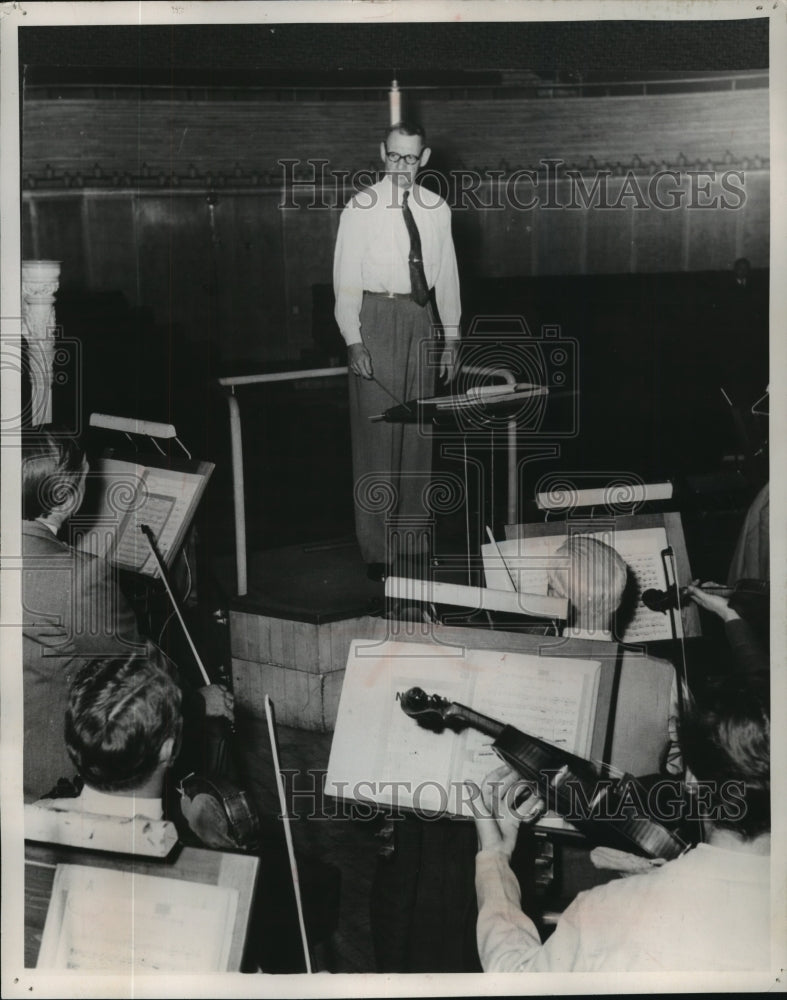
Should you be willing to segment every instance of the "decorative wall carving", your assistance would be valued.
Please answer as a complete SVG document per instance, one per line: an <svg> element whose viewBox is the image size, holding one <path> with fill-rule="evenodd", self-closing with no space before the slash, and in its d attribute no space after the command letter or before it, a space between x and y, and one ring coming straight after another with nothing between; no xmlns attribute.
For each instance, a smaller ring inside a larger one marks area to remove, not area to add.
<svg viewBox="0 0 787 1000"><path fill-rule="evenodd" d="M283 172L264 169L246 171L237 161L233 169L202 172L192 163L185 172L177 172L160 165L143 163L140 173L107 169L96 162L88 172L59 170L47 164L44 170L25 172L23 179L23 190L53 191L69 189L102 190L162 190L211 191L219 189L249 191L259 190L264 191L278 190L282 185ZM691 160L681 153L673 160L645 161L636 153L626 162L597 161L591 154L582 161L563 162L555 171L556 178L564 177L567 171L577 171L585 177L607 171L612 176L624 176L631 173L639 177L651 176L661 171L676 171L682 174L694 171L761 170L770 168L770 159L757 153L738 156L727 150L722 159L707 156ZM516 174L527 171L544 171L540 163L512 164L504 157L494 164L469 168L483 180L499 183ZM314 183L317 190L322 186L319 170L307 162L288 169L287 178L302 182ZM358 170L358 175L375 176L379 169L379 163L369 161ZM327 186L333 191L336 186L328 177Z"/></svg>
<svg viewBox="0 0 787 1000"><path fill-rule="evenodd" d="M60 262L51 260L23 260L22 265L22 331L28 343L29 367L31 387L31 420L33 424L50 423L52 419L52 387L56 324L55 313L55 295L59 287Z"/></svg>

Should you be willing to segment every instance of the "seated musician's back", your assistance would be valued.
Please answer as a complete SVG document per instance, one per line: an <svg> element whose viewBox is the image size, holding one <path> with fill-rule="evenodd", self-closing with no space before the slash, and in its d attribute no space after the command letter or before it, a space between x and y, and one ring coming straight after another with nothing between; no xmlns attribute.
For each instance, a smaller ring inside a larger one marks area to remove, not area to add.
<svg viewBox="0 0 787 1000"><path fill-rule="evenodd" d="M67 771L69 764L63 737L63 723L70 685L83 658L127 654L140 643L135 616L117 585L116 575L105 561L77 551L58 537L69 518L78 510L83 500L88 466L84 453L75 439L48 426L37 428L24 436L22 453L23 655L24 715L24 791L27 800L48 792Z"/></svg>
<svg viewBox="0 0 787 1000"><path fill-rule="evenodd" d="M181 693L170 663L154 649L148 655L88 661L79 670L71 687L65 719L65 739L70 758L84 786L77 797L45 800L41 804L53 808L119 817L141 816L157 820L163 816L162 798L165 777L177 754L182 732Z"/></svg>

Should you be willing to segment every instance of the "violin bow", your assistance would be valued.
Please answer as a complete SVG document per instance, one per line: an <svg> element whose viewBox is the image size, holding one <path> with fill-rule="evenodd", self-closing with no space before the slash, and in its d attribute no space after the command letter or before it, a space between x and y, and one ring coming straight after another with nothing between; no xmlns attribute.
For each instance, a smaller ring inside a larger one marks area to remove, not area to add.
<svg viewBox="0 0 787 1000"><path fill-rule="evenodd" d="M178 619L206 686L210 686L212 683L205 667L199 655L185 622L169 581L168 572L160 553L151 529L148 524L141 524L140 529L147 541L156 562L163 582L175 613Z"/></svg>
<svg viewBox="0 0 787 1000"><path fill-rule="evenodd" d="M681 658L681 673L678 679L678 709L680 722L684 719L685 708L683 686L688 692L688 673L683 632L682 611L675 558L673 548L669 546L661 551L661 556L668 590L674 584L677 608L669 607L669 612L673 642L680 646ZM678 630L676 618L676 612L681 624L680 633Z"/></svg>
<svg viewBox="0 0 787 1000"><path fill-rule="evenodd" d="M267 693L264 700L267 725L272 755L281 815L283 819L285 838L296 904L302 946L307 974L313 972L305 924L298 872L292 837L290 820L281 770L273 709L273 703Z"/></svg>

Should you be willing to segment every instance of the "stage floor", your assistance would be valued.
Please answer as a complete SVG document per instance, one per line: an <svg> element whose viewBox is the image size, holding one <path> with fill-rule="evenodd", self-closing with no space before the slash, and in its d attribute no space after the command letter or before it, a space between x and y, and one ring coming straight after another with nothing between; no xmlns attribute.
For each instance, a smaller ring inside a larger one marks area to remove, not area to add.
<svg viewBox="0 0 787 1000"><path fill-rule="evenodd" d="M369 580L366 575L366 567L354 536L329 541L250 552L248 559L248 594L243 597L231 597L232 608L269 616L286 618L318 624L372 613L381 613L384 585ZM225 594L232 595L236 592L235 565L234 557L219 557L213 565L218 583Z"/></svg>

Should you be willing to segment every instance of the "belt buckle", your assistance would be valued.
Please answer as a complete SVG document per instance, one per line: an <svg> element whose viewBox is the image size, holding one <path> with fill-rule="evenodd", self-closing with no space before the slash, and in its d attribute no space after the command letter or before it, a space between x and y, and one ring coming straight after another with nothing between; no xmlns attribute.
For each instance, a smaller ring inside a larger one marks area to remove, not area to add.
<svg viewBox="0 0 787 1000"><path fill-rule="evenodd" d="M396 294L390 291L385 293L385 297L392 299L396 298Z"/></svg>

